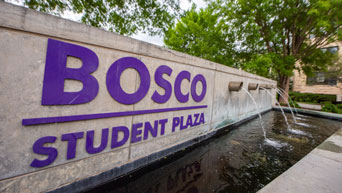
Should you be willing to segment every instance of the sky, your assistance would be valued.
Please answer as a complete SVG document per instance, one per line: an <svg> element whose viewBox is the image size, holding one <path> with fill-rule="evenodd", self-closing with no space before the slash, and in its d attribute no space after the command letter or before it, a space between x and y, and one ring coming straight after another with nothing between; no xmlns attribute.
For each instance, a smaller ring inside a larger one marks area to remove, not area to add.
<svg viewBox="0 0 342 193"><path fill-rule="evenodd" d="M132 38L147 42L153 44L160 46L164 46L163 40L162 36L150 36L147 34L142 33L138 33L131 36ZM202 8L206 7L206 3L202 0L191 0L191 2L188 1L190 0L180 0L180 5L181 9L186 10L190 9L192 5L192 3L196 4L196 8L198 11L201 7ZM75 21L80 21L81 16L79 13L78 15L71 12L66 11L62 16L64 18L69 19ZM5 0L8 2L18 5L23 5L24 0Z"/></svg>
<svg viewBox="0 0 342 193"><path fill-rule="evenodd" d="M163 39L161 36L153 36L153 37L148 35L148 34L139 33L132 36L131 37L136 39L154 44L160 46L164 46ZM181 0L180 6L182 10L187 10L191 8L192 3L196 4L196 9L198 9L206 7L206 3L202 0L191 0L193 1L189 3L189 1L187 0Z"/></svg>

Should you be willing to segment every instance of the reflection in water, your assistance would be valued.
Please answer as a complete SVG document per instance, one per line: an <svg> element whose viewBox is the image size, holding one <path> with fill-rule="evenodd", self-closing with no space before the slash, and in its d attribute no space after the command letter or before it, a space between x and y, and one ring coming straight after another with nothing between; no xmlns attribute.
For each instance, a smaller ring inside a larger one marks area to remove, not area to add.
<svg viewBox="0 0 342 193"><path fill-rule="evenodd" d="M268 136L271 139L285 145L275 147L265 143L263 133L260 129L259 120L255 119L245 124L230 132L215 138L208 140L197 147L187 151L182 155L154 164L139 171L131 175L107 184L89 191L90 192L133 193L222 193L255 192L260 189L294 164L327 138L329 136L339 129L341 123L336 121L306 116L301 117L302 126L291 123L293 129L306 133L308 135L301 135L289 132L280 112L272 111L263 116ZM291 116L291 114L286 114L286 116Z"/></svg>

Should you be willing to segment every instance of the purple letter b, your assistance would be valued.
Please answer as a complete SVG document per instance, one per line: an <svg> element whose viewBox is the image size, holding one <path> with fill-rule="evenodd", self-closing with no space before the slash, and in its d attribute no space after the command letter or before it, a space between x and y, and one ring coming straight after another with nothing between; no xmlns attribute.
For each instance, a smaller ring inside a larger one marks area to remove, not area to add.
<svg viewBox="0 0 342 193"><path fill-rule="evenodd" d="M95 98L99 89L98 81L90 74L96 70L98 66L98 58L96 54L88 48L52 39L48 39L48 43L43 87L42 98L42 105L58 105L81 104L89 102ZM77 92L64 92L64 81L67 79L76 80L82 82L83 86L82 90ZM82 66L79 68L67 68L67 57L69 56L76 57L82 61Z"/></svg>

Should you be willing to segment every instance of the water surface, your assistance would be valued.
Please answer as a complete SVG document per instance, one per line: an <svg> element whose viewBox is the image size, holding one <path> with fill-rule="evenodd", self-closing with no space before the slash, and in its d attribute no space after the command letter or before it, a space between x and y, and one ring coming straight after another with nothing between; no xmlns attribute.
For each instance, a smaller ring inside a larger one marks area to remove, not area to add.
<svg viewBox="0 0 342 193"><path fill-rule="evenodd" d="M172 158L161 161L120 179L106 184L91 190L88 192L132 193L235 193L256 192L297 162L336 131L341 128L341 122L302 115L297 118L298 125L294 123L291 114L286 114L290 124L291 128L287 128L283 115L279 112L275 111L270 111L262 116L269 141L264 140L263 133L258 119L254 119L225 134L213 138L202 143L201 145L186 151Z"/></svg>

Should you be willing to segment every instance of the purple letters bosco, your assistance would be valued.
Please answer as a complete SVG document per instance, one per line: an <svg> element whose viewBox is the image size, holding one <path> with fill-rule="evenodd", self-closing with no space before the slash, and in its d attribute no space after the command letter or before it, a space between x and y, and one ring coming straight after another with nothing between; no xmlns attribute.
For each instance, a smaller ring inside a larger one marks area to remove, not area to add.
<svg viewBox="0 0 342 193"><path fill-rule="evenodd" d="M99 63L97 55L91 50L81 46L55 40L49 38L48 42L45 71L42 96L42 105L63 105L82 104L92 101L97 95L99 89L99 85L95 77L90 74L97 70ZM151 81L149 70L143 62L136 58L132 57L125 57L119 59L112 64L109 69L106 76L106 83L107 89L113 99L122 104L130 105L138 102L145 97L149 89ZM162 65L157 68L155 75L155 80L156 84L164 89L165 93L161 96L156 90L152 96L152 100L158 103L165 103L170 99L172 90L170 82L163 78L164 74L172 76L172 68ZM140 85L136 92L131 94L127 93L121 88L120 81L121 74L128 68L136 69L140 77ZM199 74L193 78L191 85L191 95L194 101L198 102L202 101L205 96L207 88L206 81L203 75ZM184 103L188 102L189 98L189 93L185 94L181 93L181 83L185 78L190 82L192 74L188 71L181 71L176 77L174 85L174 92L176 97L179 102ZM66 79L79 80L83 85L82 90L77 92L64 92L64 82ZM78 69L72 68L67 68L67 57L70 56L80 59L83 65ZM196 86L198 82L202 82L202 92L198 95L196 92Z"/></svg>
<svg viewBox="0 0 342 193"><path fill-rule="evenodd" d="M100 86L96 78L91 74L97 70L99 63L99 59L95 52L88 48L82 46L51 39L48 39L44 78L43 84L41 105L47 106L56 105L71 105L87 103L95 99L99 91ZM134 143L148 139L149 134L154 138L165 134L166 123L170 120L166 118L163 119L133 124L130 129L125 126L113 126L102 129L101 138L101 143L98 147L94 147L94 140L95 130L62 134L59 140L67 145L66 159L68 160L76 158L76 152L77 140L82 140L86 136L85 150L89 154L94 154L104 151L109 141L111 149L122 146L128 141ZM106 74L106 87L109 94L114 100L124 105L132 105L137 103L143 99L150 90L151 80L151 76L149 70L145 64L137 58L131 57L124 57L115 61L109 68ZM173 92L176 99L181 103L186 103L190 100L190 96L197 103L201 102L205 97L207 89L207 83L205 78L202 74L198 74L191 78L191 73L185 70L176 74L173 86L164 76L172 77L173 69L165 65L161 65L155 69L154 77L155 83L165 91L161 94L155 90L150 99L159 104L167 103L170 99ZM198 105L196 106L185 106L166 108L140 110L120 112L101 113L52 117L46 117L23 119L21 123L25 126L55 123L96 119L127 116L165 112L207 108L207 105ZM55 143L59 139L55 136L46 136L40 138L34 142L32 148L34 153L48 156L45 160L34 159L30 165L37 168L48 166L55 161L58 155L58 148L44 145ZM204 116L204 112L186 116L186 122L182 116L172 118L172 132L175 132L177 127L181 130L201 125L205 123ZM129 68L133 69L138 72L140 80L140 84L137 90L133 93L126 93L120 84L120 78L122 73ZM76 80L81 82L83 86L81 90L76 92L68 92L64 91L65 81L66 79ZM81 68L67 68L67 57L74 57L80 59L82 63ZM190 84L190 91L183 93L181 87L182 80L188 80ZM197 83L201 83L203 89L198 94L196 90ZM112 135L110 140L109 135L110 127ZM123 138L118 138L120 132Z"/></svg>

